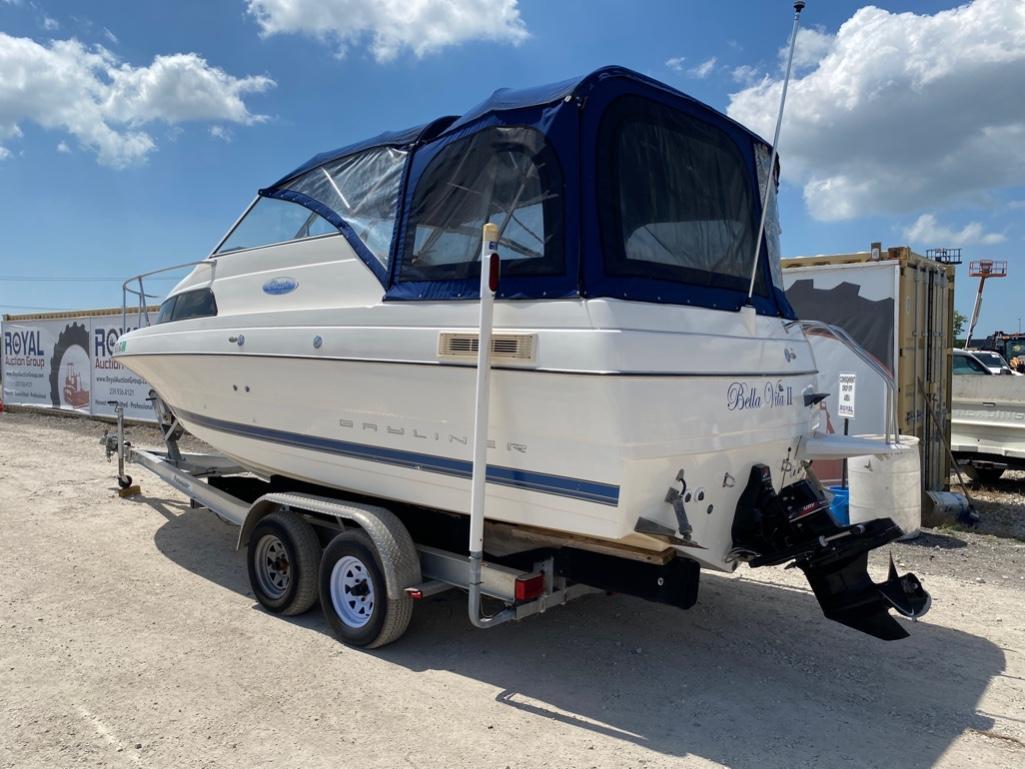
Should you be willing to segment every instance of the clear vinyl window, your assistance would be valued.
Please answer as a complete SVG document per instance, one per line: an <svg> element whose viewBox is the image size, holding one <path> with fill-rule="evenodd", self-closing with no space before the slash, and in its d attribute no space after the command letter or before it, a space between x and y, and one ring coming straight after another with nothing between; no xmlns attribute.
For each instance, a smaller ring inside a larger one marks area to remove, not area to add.
<svg viewBox="0 0 1025 769"><path fill-rule="evenodd" d="M492 127L446 145L430 163L416 186L408 219L409 223L399 274L399 281L460 280L478 276L482 226L489 221L497 225L500 233L499 252L503 261L503 274L517 276L562 274L564 267L563 238L563 180L557 158L539 130L523 127Z"/></svg>
<svg viewBox="0 0 1025 769"><path fill-rule="evenodd" d="M752 172L736 144L724 131L687 114L641 97L626 96L611 104L601 122L599 141L599 200L607 273L617 275L663 279L690 284L747 291L757 228ZM765 279L760 269L755 291L766 294Z"/></svg>
<svg viewBox="0 0 1025 769"><path fill-rule="evenodd" d="M333 161L309 172L289 183L285 188L313 199L337 214L350 228L382 265L388 264L403 173L408 155L408 150L391 147L380 147Z"/></svg>

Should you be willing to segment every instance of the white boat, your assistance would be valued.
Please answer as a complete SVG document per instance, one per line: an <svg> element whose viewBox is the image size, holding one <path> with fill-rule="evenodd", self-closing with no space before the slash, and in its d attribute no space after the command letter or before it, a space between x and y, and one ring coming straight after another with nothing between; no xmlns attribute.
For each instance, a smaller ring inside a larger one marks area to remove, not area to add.
<svg viewBox="0 0 1025 769"><path fill-rule="evenodd" d="M829 616L884 638L905 635L886 609L913 606L885 595L901 589L919 610L926 596L912 574L877 589L864 573L865 553L901 534L885 518L874 527L837 527L807 466L818 448L833 455L869 453L864 442L817 436L816 366L807 340L782 292L775 208L771 208L751 298L747 292L771 147L747 129L688 96L624 68L605 68L579 79L523 91L500 90L468 113L318 155L261 192L219 244L166 298L156 323L122 337L116 359L146 379L186 429L279 490L307 483L336 496L351 494L417 507L423 514L469 514L482 224L500 227L501 280L495 304L486 506L489 529L548 544L572 541L585 551L682 559L712 569L798 560Z"/></svg>

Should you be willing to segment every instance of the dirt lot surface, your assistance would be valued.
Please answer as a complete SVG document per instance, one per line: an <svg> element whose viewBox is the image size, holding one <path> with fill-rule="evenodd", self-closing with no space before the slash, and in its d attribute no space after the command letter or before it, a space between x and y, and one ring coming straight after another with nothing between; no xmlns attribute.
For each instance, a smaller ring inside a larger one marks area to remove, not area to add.
<svg viewBox="0 0 1025 769"><path fill-rule="evenodd" d="M94 422L2 413L0 430L0 767L322 767L364 769L407 767L732 767L746 769L781 767L1024 767L1025 757L1025 542L957 531L929 532L913 542L893 546L894 557L918 573L934 597L933 609L905 641L886 644L824 620L799 572L743 569L731 577L705 574L698 606L687 612L623 597L592 596L529 620L485 631L470 628L461 594L449 593L418 606L410 632L396 644L371 653L342 647L330 635L318 611L290 620L262 612L249 593L243 557L234 551L236 531L142 472L143 496L129 501L114 496L113 471L96 440L104 428ZM872 569L882 576L887 553L875 552ZM150 430L135 429L137 443L156 439Z"/></svg>
<svg viewBox="0 0 1025 769"><path fill-rule="evenodd" d="M1025 472L1008 470L998 481L986 483L972 482L965 476L968 491L981 518L978 528L980 532L1025 540ZM951 475L951 489L960 492L961 488L958 477Z"/></svg>

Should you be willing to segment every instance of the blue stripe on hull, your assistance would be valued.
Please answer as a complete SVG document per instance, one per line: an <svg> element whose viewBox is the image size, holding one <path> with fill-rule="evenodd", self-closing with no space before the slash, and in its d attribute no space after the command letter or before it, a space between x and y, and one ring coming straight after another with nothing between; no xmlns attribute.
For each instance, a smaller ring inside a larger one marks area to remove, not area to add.
<svg viewBox="0 0 1025 769"><path fill-rule="evenodd" d="M182 418L216 431L359 459L470 479L472 472L472 462L429 454L389 448L232 422L175 409ZM490 483L613 506L619 505L619 486L581 479L553 475L502 466L488 465L486 480Z"/></svg>

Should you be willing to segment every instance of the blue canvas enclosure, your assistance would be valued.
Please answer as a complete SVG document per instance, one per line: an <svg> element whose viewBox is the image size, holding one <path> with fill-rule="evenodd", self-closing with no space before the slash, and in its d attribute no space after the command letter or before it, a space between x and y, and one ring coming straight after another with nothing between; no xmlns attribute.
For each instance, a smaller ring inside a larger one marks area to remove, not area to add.
<svg viewBox="0 0 1025 769"><path fill-rule="evenodd" d="M734 310L745 304L762 202L760 183L768 173L768 146L760 137L710 107L652 79L623 68L606 67L581 78L524 90L501 89L459 118L447 117L407 131L393 132L315 157L260 193L262 197L296 202L339 230L381 282L387 300L477 299L481 227L488 220L499 226L502 263L501 299L606 297ZM759 313L794 318L778 277L778 226L773 205L762 244L753 303Z"/></svg>

